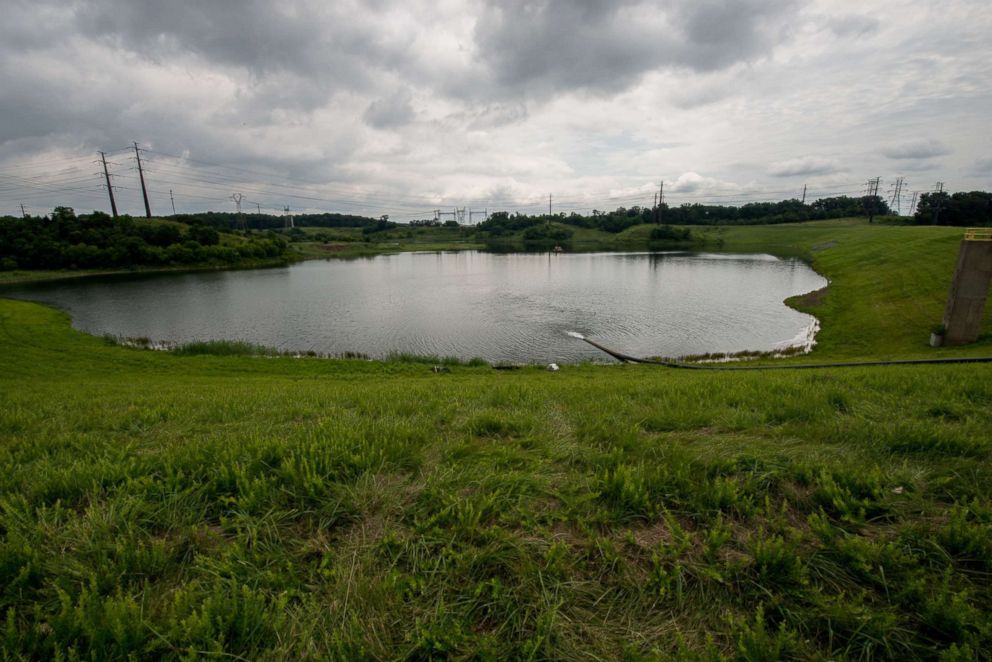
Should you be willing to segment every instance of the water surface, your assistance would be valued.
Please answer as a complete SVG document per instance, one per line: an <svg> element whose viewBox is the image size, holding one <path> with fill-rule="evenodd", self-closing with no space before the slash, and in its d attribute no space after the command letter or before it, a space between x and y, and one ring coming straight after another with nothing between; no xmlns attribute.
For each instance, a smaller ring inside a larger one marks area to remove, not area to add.
<svg viewBox="0 0 992 662"><path fill-rule="evenodd" d="M210 339L240 339L280 349L329 353L359 352L378 357L395 351L503 361L570 362L608 358L590 346L565 334L575 330L627 354L661 356L776 349L801 341L815 319L784 306L783 299L823 287L827 282L801 261L759 255L660 253L500 254L466 252L406 253L354 260L309 261L277 269L95 278L0 288L0 295L37 300L69 311L75 327L91 333L177 342Z"/></svg>

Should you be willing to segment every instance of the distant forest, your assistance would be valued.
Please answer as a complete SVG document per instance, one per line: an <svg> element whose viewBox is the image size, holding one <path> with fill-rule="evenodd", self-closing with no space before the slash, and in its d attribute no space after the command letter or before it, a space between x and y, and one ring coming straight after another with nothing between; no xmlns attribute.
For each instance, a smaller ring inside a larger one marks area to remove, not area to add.
<svg viewBox="0 0 992 662"><path fill-rule="evenodd" d="M168 219L186 223L194 223L203 224L218 230L233 230L242 228L263 230L284 228L289 217L269 214L240 214L228 212L203 212L199 213L173 215ZM380 223L380 219L356 215L333 213L320 213L316 214L294 214L294 225L305 227L342 228L362 228Z"/></svg>
<svg viewBox="0 0 992 662"><path fill-rule="evenodd" d="M679 206L661 205L660 209L636 206L608 211L593 210L592 215L562 214L550 216L551 220L577 227L597 229L615 234L633 226L648 223L659 223L669 225L734 225L787 223L865 215L866 205L873 205L876 216L892 213L885 201L880 198L854 198L843 196L817 200L807 205L798 200L786 200L778 202L758 202L737 206L686 204ZM496 212L478 227L492 236L503 236L544 223L550 218L546 215L527 215Z"/></svg>
<svg viewBox="0 0 992 662"><path fill-rule="evenodd" d="M568 225L617 233L635 225L647 223L662 223L668 225L733 225L790 223L848 217L866 216L871 209L875 216L893 215L893 211L885 200L878 196L855 197L839 196L815 200L807 204L795 199L772 202L748 203L740 206L691 204L676 206L662 205L659 213L652 207L621 207L611 211L594 210L591 215L555 213L550 219ZM992 193L975 191L956 193L923 193L912 222L919 224L978 226L992 225ZM231 230L246 227L250 229L279 229L285 226L286 218L278 215L218 212L171 216L173 220L189 223L202 223L219 230ZM396 224L382 219L349 214L322 213L295 215L295 225L301 227L343 228L362 228L366 235L395 228ZM549 220L548 215L493 212L487 220L476 227L492 236L504 236L536 226ZM454 226L454 221L443 222L427 219L411 221L411 226Z"/></svg>
<svg viewBox="0 0 992 662"><path fill-rule="evenodd" d="M232 244L222 245L218 231L205 224L192 224L185 230L177 223L137 220L125 215L116 219L103 212L77 216L71 208L57 207L49 217L0 217L0 270L25 269L106 268L200 264L230 265L239 263L280 257L285 254L287 243L276 235L239 240Z"/></svg>
<svg viewBox="0 0 992 662"><path fill-rule="evenodd" d="M125 216L115 219L102 212L77 216L70 207L57 207L49 217L0 217L0 269L45 269L149 266L205 263L228 264L285 256L287 245L285 238L272 231L222 242L219 235L243 228L260 231L283 229L286 220L284 216L219 212L175 215L169 219L183 222L187 227L166 222L150 222ZM651 233L652 242L686 243L694 240L692 233L676 231L669 226L734 225L788 223L867 215L869 209L876 217L893 214L885 200L878 196L860 197L839 196L819 199L807 204L795 199L772 202L756 202L738 206L687 204L676 206L662 205L660 209L636 206L608 211L595 210L590 214L531 215L498 211L474 228L490 241L523 231L524 241L543 244L567 241L574 231L560 225L618 233L633 226L648 223L670 227ZM974 191L957 193L935 192L921 194L912 222L922 225L992 226L992 192ZM367 241L374 235L398 227L389 220L348 214L324 213L295 215L295 224L300 227L360 228ZM433 220L411 221L410 226L443 225Z"/></svg>

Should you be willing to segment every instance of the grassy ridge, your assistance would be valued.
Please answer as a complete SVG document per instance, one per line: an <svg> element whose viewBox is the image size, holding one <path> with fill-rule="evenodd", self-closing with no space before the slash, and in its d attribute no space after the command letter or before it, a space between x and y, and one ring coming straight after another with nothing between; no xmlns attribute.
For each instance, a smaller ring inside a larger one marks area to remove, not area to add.
<svg viewBox="0 0 992 662"><path fill-rule="evenodd" d="M72 331L64 314L29 303L0 300L0 609L4 615L3 650L12 657L184 658L210 655L277 658L978 658L992 647L992 365L830 370L820 372L700 373L637 366L565 366L560 373L534 369L498 373L484 367L452 366L450 373L433 374L426 365L254 357L180 356L124 348ZM781 228L781 234L752 241L806 251L833 283L821 306L825 329L849 319L851 304L872 308L909 286L902 261L952 263L956 239L937 230L927 236L885 234L902 228ZM915 346L933 304L908 322L898 352L924 351ZM859 351L868 351L879 335L898 334L897 320L880 315ZM891 235L900 237L893 251L879 251L871 279L860 280L860 266ZM855 352L843 342L849 326L820 347L824 353ZM747 230L725 230L726 245L749 243ZM865 284L867 304L847 290Z"/></svg>
<svg viewBox="0 0 992 662"><path fill-rule="evenodd" d="M983 334L979 343L965 348L934 350L927 346L931 329L940 324L963 230L958 228L871 225L860 219L779 226L734 227L712 232L722 240L723 249L742 252L758 251L802 257L832 282L823 296L798 297L789 303L820 318L823 326L817 337L816 355L842 358L869 357L883 358L941 356L961 354L992 355L992 305L986 308Z"/></svg>

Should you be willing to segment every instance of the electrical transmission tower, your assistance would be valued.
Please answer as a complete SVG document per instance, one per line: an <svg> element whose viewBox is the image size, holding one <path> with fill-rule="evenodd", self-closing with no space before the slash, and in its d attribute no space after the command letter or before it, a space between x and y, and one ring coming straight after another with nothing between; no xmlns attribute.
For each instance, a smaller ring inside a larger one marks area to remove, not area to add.
<svg viewBox="0 0 992 662"><path fill-rule="evenodd" d="M919 192L914 190L912 199L909 210L909 215L914 215L916 210L917 203Z"/></svg>
<svg viewBox="0 0 992 662"><path fill-rule="evenodd" d="M25 205L21 202L20 207L20 208L22 212L22 216L23 218L27 218L27 214L26 212Z"/></svg>
<svg viewBox="0 0 992 662"><path fill-rule="evenodd" d="M876 204L878 197L878 190L880 183L880 177L876 177L866 181L866 187L864 203L866 208L865 210L868 215L870 223L873 223L874 216L876 212Z"/></svg>
<svg viewBox="0 0 992 662"><path fill-rule="evenodd" d="M890 191L890 208L896 209L897 215L901 215L901 196L905 181L906 178L899 176Z"/></svg>
<svg viewBox="0 0 992 662"><path fill-rule="evenodd" d="M246 230L246 225L243 213L242 212L242 205L243 195L240 193L233 193L230 198L235 204L237 213L239 218L240 224L242 230Z"/></svg>
<svg viewBox="0 0 992 662"><path fill-rule="evenodd" d="M176 213L174 198L173 191L171 188L169 192L170 196L170 200L172 208L173 214L175 217Z"/></svg>
<svg viewBox="0 0 992 662"><path fill-rule="evenodd" d="M939 225L939 217L943 200L944 186L944 182L937 181L935 185L933 195L934 202L933 221L933 225Z"/></svg>
<svg viewBox="0 0 992 662"><path fill-rule="evenodd" d="M295 228L294 216L290 214L290 206L285 206L283 211L287 216L286 220L284 223L284 229L291 229Z"/></svg>
<svg viewBox="0 0 992 662"><path fill-rule="evenodd" d="M469 210L468 214L470 226L473 223L472 219L477 215L483 216L483 221L488 220L488 208L484 211L477 211Z"/></svg>

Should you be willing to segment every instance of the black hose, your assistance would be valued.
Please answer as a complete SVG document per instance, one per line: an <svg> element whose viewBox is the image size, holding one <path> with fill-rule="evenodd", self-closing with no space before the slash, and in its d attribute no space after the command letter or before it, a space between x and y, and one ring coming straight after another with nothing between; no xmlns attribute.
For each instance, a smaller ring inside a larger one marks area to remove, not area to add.
<svg viewBox="0 0 992 662"><path fill-rule="evenodd" d="M856 362L841 362L810 364L788 364L730 367L710 365L699 365L680 362L648 359L636 357L617 352L585 337L581 337L582 340L622 362L655 365L679 369L723 371L801 369L864 367L902 365L962 364L967 363L992 363L992 357L965 357L930 359L911 359Z"/></svg>

